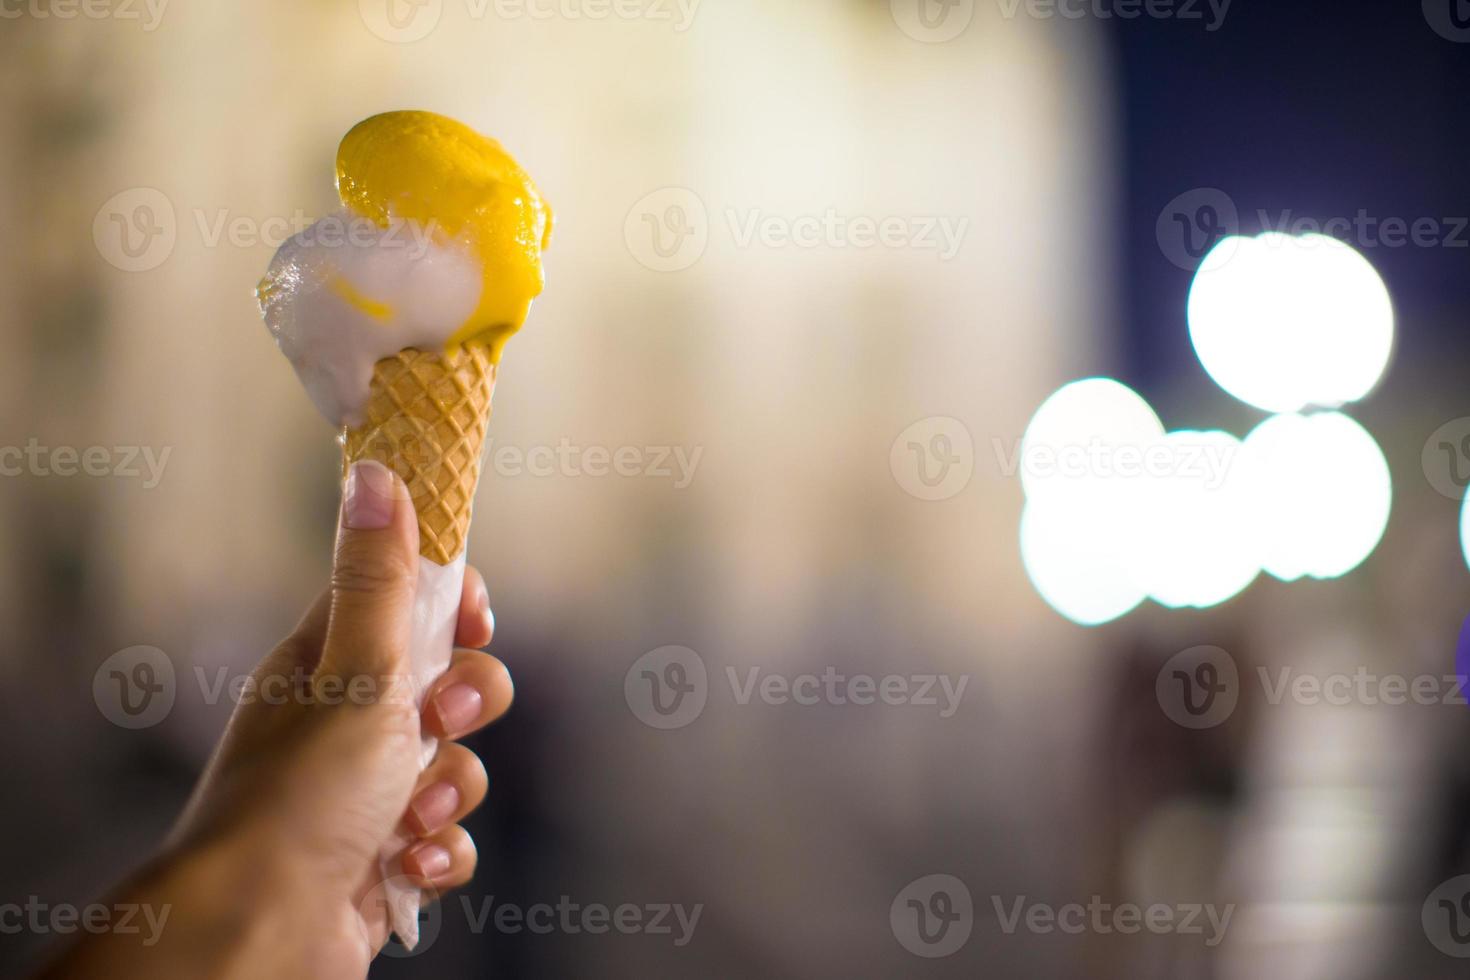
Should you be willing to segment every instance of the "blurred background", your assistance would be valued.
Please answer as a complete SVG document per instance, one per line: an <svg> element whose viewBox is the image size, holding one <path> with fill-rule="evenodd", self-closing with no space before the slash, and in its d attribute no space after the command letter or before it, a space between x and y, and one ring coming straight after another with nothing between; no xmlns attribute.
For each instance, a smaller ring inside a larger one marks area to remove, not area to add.
<svg viewBox="0 0 1470 980"><path fill-rule="evenodd" d="M251 291L278 243L332 208L335 142L357 119L388 108L433 108L496 136L524 163L559 214L545 293L505 358L469 558L484 570L518 701L507 719L473 739L492 777L488 804L470 821L482 854L476 882L438 906L419 952L389 949L374 976L930 976L1194 978L1457 976L1470 945L1470 769L1453 747L1470 733L1455 657L1467 582L1459 519L1470 462L1470 412L1461 381L1470 215L1463 108L1470 26L1457 0L1394 4L1036 0L322 0L215 5L191 0L29 0L0 7L0 300L1 771L7 776L0 906L87 904L145 859L169 828L230 713L218 682L244 674L287 631L327 578L339 450L260 322ZM495 925L496 908L639 908L643 926L592 934L570 917L545 934ZM1226 466L1203 482L1171 451L1162 470L1130 478L1099 465L1162 443L1216 446ZM0 972L22 976L65 939L1 919ZM139 711L112 687L110 670L145 661L166 694ZM1061 480L1045 460L1101 446ZM1283 237L1325 230L1339 245Z"/></svg>

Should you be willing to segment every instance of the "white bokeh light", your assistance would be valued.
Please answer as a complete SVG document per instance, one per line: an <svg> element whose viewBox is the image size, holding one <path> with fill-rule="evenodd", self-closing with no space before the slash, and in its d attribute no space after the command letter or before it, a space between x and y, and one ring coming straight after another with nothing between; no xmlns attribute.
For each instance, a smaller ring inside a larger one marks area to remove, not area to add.
<svg viewBox="0 0 1470 980"><path fill-rule="evenodd" d="M1122 616L1144 600L1144 591L1131 580L1128 555L1138 536L1135 501L1144 479L1142 464L1145 449L1164 436L1158 416L1143 398L1122 383L1106 378L1090 378L1063 385L1038 408L1027 427L1020 449L1021 479L1028 502L1020 525L1022 561L1038 593L1061 614L1082 625L1097 625Z"/></svg>
<svg viewBox="0 0 1470 980"><path fill-rule="evenodd" d="M1248 490L1241 461L1243 446L1240 440L1224 431L1175 431L1163 438L1153 452L1155 460L1135 502L1137 538L1131 551L1132 579L1140 584L1152 599L1168 607L1210 607L1234 597L1254 580L1260 569L1259 543L1252 529Z"/></svg>
<svg viewBox="0 0 1470 980"><path fill-rule="evenodd" d="M1021 443L1022 485L1028 500L1052 500L1075 497L1081 493L1121 493L1117 473L1120 463L1126 468L1129 459L1165 434L1163 425L1147 401L1124 384L1110 378L1089 378L1065 384L1042 403L1028 424Z"/></svg>
<svg viewBox="0 0 1470 980"><path fill-rule="evenodd" d="M1466 495L1462 504L1460 515L1460 540L1462 552L1468 567L1470 565L1470 494Z"/></svg>
<svg viewBox="0 0 1470 980"><path fill-rule="evenodd" d="M1219 430L1167 432L1146 400L1115 380L1095 377L1063 386L1037 408L1020 446L1020 469L1027 502L1019 528L1023 563L1036 589L1058 612L1080 624L1095 625L1123 616L1147 597L1168 608L1215 606L1242 592L1263 570L1281 580L1338 578L1360 565L1382 540L1392 505L1391 477L1381 448L1361 425L1333 409L1366 396L1381 378L1393 350L1393 309L1384 283L1368 261L1352 247L1329 236L1266 233L1253 238L1229 236L1205 257L1190 288L1187 313L1192 343L1206 372L1230 395L1273 414L1242 440ZM1461 548L1470 566L1470 506L1470 499L1461 513Z"/></svg>
<svg viewBox="0 0 1470 980"><path fill-rule="evenodd" d="M1380 379L1392 351L1394 326L1391 302L1381 278L1369 262L1352 247L1329 236L1314 234L1295 236L1271 232L1252 238L1233 236L1220 242L1203 260L1191 286L1187 310L1190 335L1198 357L1208 373L1226 391L1244 402L1271 412L1294 412L1309 406L1335 407L1364 397Z"/></svg>
<svg viewBox="0 0 1470 980"><path fill-rule="evenodd" d="M1034 587L1044 600L1063 616L1081 625L1092 626L1111 621L1129 612L1146 598L1143 591L1128 578L1122 559L1130 545L1128 529L1121 526L1103 498L1080 495L1073 499L1047 499L1027 502L1020 521L1020 541L1023 564Z"/></svg>
<svg viewBox="0 0 1470 980"><path fill-rule="evenodd" d="M1290 581L1306 576L1321 579L1338 577L1356 568L1375 549L1386 528L1393 496L1387 460L1371 435L1352 419L1335 411L1308 415L1280 414L1263 421L1246 438L1241 470L1250 494L1251 518L1261 545L1262 569L1279 579Z"/></svg>

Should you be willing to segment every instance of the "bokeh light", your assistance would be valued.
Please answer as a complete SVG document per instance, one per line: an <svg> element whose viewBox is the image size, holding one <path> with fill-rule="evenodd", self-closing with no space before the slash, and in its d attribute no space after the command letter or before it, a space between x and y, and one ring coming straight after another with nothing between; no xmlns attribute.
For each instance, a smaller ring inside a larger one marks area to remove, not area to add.
<svg viewBox="0 0 1470 980"><path fill-rule="evenodd" d="M1129 482L1127 475L1118 473L1120 466L1126 470L1130 459L1164 435L1164 426L1148 402L1127 386L1108 378L1088 378L1064 385L1044 401L1028 423L1021 446L1023 488L1028 500L1072 499L1083 493L1117 493L1119 482Z"/></svg>
<svg viewBox="0 0 1470 980"><path fill-rule="evenodd" d="M1118 521L1106 497L1082 495L1074 499L1028 501L1023 512L1020 527L1021 553L1024 567L1039 595L1060 614L1082 626L1100 625L1128 613L1146 598L1144 592L1128 576L1124 556L1131 545L1129 529Z"/></svg>
<svg viewBox="0 0 1470 980"><path fill-rule="evenodd" d="M1242 441L1227 432L1217 431L1173 431L1161 440L1136 503L1138 538L1131 552L1133 576L1154 600L1168 607L1210 607L1230 599L1251 584L1260 569L1259 543L1252 531L1249 490L1244 478Z"/></svg>
<svg viewBox="0 0 1470 980"><path fill-rule="evenodd" d="M1028 498L1020 524L1022 562L1037 592L1058 612L1080 625L1098 625L1125 615L1148 597L1168 608L1207 608L1227 601L1247 588L1262 570L1281 580L1338 578L1355 568L1372 553L1385 531L1393 497L1387 461L1373 437L1354 420L1338 412L1272 415L1242 440L1222 430L1162 432L1155 415L1139 395L1113 380L1091 379L1059 389L1037 412L1023 442L1023 479ZM1470 563L1470 512L1461 513L1462 546ZM1066 447L1089 447L1065 466Z"/></svg>
<svg viewBox="0 0 1470 980"><path fill-rule="evenodd" d="M1260 567L1248 492L1238 464L1244 448L1240 440L1224 431L1166 431L1154 410L1135 391L1112 379L1093 378L1064 385L1037 409L1022 440L1022 478L1027 500L1020 533L1023 564L1039 594L1062 615L1083 625L1096 625L1123 616L1148 596L1168 607L1208 607L1229 599L1251 583Z"/></svg>
<svg viewBox="0 0 1470 980"><path fill-rule="evenodd" d="M1294 412L1309 406L1335 407L1364 397L1382 376L1393 346L1393 311L1386 287L1370 263L1349 245L1320 233L1297 236L1269 232L1253 238L1231 237L1221 241L1203 260L1191 286L1187 311L1191 341L1204 368L1223 389L1242 401L1270 412Z"/></svg>
<svg viewBox="0 0 1470 980"><path fill-rule="evenodd" d="M1466 495L1462 504L1460 515L1460 540L1462 552L1468 567L1470 565L1470 494Z"/></svg>
<svg viewBox="0 0 1470 980"><path fill-rule="evenodd" d="M1136 502L1144 477L1143 463L1146 450L1164 436L1164 427L1150 405L1132 389L1110 378L1089 378L1064 385L1039 407L1027 427L1021 446L1021 478L1028 502L1020 527L1022 560L1037 591L1061 614L1082 625L1095 625L1115 619L1137 606L1146 595L1131 573L1128 556L1138 537Z"/></svg>
<svg viewBox="0 0 1470 980"><path fill-rule="evenodd" d="M1279 579L1290 581L1306 576L1319 579L1339 577L1357 567L1373 551L1386 529L1392 498L1391 478L1384 454L1372 436L1352 419L1336 411L1309 415L1283 414L1266 419L1246 437L1241 472L1249 487L1251 518L1262 546L1262 569Z"/></svg>

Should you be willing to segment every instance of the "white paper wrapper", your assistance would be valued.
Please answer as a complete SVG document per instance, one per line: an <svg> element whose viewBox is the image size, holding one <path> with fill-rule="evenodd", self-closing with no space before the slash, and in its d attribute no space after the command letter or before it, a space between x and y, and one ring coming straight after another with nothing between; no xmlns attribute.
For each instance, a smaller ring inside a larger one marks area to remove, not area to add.
<svg viewBox="0 0 1470 980"><path fill-rule="evenodd" d="M452 656L466 561L463 552L452 564L443 567L420 556L418 582L414 601L410 661L416 699L421 709L424 696L430 686L447 668ZM383 899L387 901L392 930L408 949L415 948L419 937L420 890L408 883L401 869L401 853L413 838L396 835L383 849L380 855ZM420 771L434 758L438 742L436 738L427 736L423 740L419 761Z"/></svg>

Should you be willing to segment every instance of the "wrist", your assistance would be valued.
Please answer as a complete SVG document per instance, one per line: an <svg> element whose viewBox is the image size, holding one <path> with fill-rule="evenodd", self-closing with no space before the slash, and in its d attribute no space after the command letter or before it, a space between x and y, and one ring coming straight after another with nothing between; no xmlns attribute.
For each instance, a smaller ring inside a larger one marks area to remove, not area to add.
<svg viewBox="0 0 1470 980"><path fill-rule="evenodd" d="M220 840L172 847L152 860L116 896L112 903L133 923L125 928L122 923L77 945L54 970L56 976L167 979L178 978L256 976L275 966L290 976L288 964L275 962L281 958L282 923L290 919L281 905L292 892L282 887L275 869L242 841Z"/></svg>

